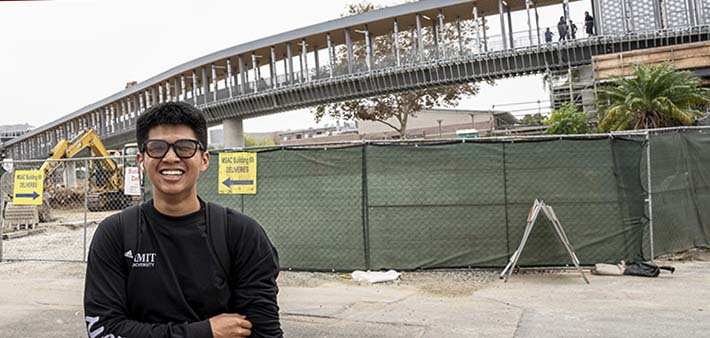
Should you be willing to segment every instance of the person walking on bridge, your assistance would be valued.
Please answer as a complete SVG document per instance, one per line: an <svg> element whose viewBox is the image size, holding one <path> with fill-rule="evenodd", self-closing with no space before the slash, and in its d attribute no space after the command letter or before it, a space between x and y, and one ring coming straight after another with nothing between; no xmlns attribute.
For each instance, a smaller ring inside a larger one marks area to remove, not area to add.
<svg viewBox="0 0 710 338"><path fill-rule="evenodd" d="M563 16L559 18L561 19L560 20L557 25L559 36L559 40L557 41L564 41L567 37L567 24L564 16Z"/></svg>
<svg viewBox="0 0 710 338"><path fill-rule="evenodd" d="M574 40L576 39L576 33L578 29L574 22L570 20L569 23L569 32L571 36L571 39Z"/></svg>
<svg viewBox="0 0 710 338"><path fill-rule="evenodd" d="M545 42L549 44L550 43L552 43L554 33L550 31L550 28L548 27L545 32L544 34L545 36Z"/></svg>
<svg viewBox="0 0 710 338"><path fill-rule="evenodd" d="M585 30L588 36L594 36L594 28L595 24L594 19L589 13L590 12L585 12Z"/></svg>
<svg viewBox="0 0 710 338"><path fill-rule="evenodd" d="M209 167L210 155L207 151L207 124L203 113L193 106L180 102L168 102L152 107L137 119L136 134L141 151L135 155L140 168L152 182L153 199L108 217L98 226L90 247L86 270L84 310L88 334L92 338L240 338L245 337L282 338L277 302L279 265L277 252L259 223L235 210L202 200L197 194L197 179Z"/></svg>

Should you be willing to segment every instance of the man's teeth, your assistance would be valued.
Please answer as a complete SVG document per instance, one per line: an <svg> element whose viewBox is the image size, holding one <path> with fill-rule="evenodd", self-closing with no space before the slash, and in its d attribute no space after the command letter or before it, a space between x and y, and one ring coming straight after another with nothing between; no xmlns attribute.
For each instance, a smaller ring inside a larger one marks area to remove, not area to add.
<svg viewBox="0 0 710 338"><path fill-rule="evenodd" d="M165 170L161 171L161 174L165 175L174 176L181 176L184 172L180 170Z"/></svg>

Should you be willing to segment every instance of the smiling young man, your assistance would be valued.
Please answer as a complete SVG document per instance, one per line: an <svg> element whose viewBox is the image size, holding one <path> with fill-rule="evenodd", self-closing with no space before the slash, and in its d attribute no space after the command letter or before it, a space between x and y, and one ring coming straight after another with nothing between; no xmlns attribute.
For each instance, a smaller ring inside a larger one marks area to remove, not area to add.
<svg viewBox="0 0 710 338"><path fill-rule="evenodd" d="M206 121L199 110L185 103L165 103L153 107L138 118L136 130L140 151L136 160L153 185L153 199L105 219L98 227L89 250L84 299L87 328L90 338L139 338L146 337L197 338L282 337L278 313L276 280L279 270L277 253L262 228L256 221L228 208L222 233L209 233L214 221L208 208L223 208L203 201L197 196L196 182L200 174L208 168L210 154L206 151L207 137ZM230 263L221 264L213 237L222 235L225 239Z"/></svg>

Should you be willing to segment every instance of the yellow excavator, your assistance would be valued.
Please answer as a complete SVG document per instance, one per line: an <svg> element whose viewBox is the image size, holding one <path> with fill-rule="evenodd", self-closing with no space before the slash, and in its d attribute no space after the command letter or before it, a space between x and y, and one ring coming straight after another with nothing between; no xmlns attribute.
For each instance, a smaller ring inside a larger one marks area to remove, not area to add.
<svg viewBox="0 0 710 338"><path fill-rule="evenodd" d="M101 158L89 161L88 176L89 186L87 200L87 206L90 211L119 210L128 207L135 198L124 194L124 178L123 171L126 164L134 164L135 159L125 159L120 155L135 155L138 150L137 144L127 144L122 151L115 151L107 150L96 131L88 128L70 140L60 140L49 153L49 157L40 168L45 173L45 177L49 177L52 173L62 162L56 160L65 158L71 159L85 149L90 149L93 157Z"/></svg>

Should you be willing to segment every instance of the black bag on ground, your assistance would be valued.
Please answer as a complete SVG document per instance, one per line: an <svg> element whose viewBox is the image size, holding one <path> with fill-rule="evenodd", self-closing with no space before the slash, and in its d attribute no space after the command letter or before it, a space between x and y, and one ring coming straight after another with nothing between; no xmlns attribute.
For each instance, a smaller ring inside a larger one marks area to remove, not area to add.
<svg viewBox="0 0 710 338"><path fill-rule="evenodd" d="M660 270L666 270L674 273L675 269L674 267L666 266L659 266L652 262L638 262L628 265L627 265L624 271L624 275L638 276L647 277L656 277L660 274Z"/></svg>

